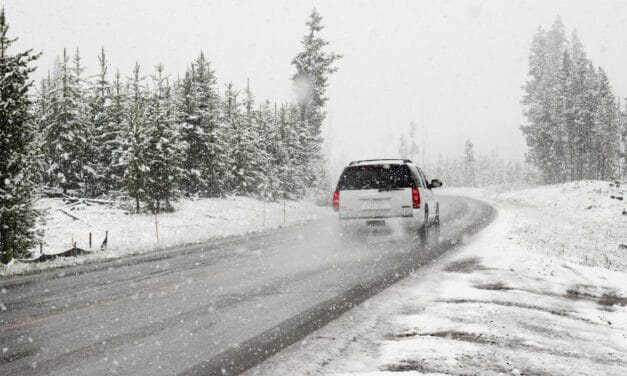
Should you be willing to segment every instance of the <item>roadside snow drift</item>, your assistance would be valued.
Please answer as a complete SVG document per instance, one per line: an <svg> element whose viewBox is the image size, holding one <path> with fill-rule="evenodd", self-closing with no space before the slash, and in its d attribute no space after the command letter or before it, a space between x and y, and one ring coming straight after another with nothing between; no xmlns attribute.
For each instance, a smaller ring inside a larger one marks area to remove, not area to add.
<svg viewBox="0 0 627 376"><path fill-rule="evenodd" d="M560 257L585 265L603 267L616 270L627 271L627 215L623 215L624 202L611 198L618 192L608 182L596 181L583 181L557 185L540 187L518 191L501 193L494 196L493 200L503 207L509 206L515 213L512 233L517 243L525 249Z"/></svg>
<svg viewBox="0 0 627 376"><path fill-rule="evenodd" d="M40 264L16 263L6 268L0 269L0 274L20 273L30 270L74 263L97 259L118 257L128 254L145 252L157 249L262 231L306 222L332 213L329 208L317 206L312 203L292 201L280 202L267 203L247 197L232 197L223 199L182 200L177 204L175 212L160 214L156 217L149 214L130 214L118 208L93 202L85 201L69 205L61 199L44 199L37 202L37 207L45 213L44 235L42 249L45 254L56 254L72 248L75 242L77 248L93 251L91 255L65 259L58 259ZM39 256L39 249L34 249L34 257ZM100 248L106 236L106 248ZM89 236L91 232L92 244L89 247Z"/></svg>

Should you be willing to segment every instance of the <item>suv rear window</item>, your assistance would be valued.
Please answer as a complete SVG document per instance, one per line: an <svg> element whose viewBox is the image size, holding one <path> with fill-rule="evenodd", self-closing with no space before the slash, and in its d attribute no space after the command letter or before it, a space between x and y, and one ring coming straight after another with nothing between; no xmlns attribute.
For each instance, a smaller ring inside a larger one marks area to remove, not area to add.
<svg viewBox="0 0 627 376"><path fill-rule="evenodd" d="M350 166L345 168L338 182L337 190L387 189L404 188L410 188L414 186L414 179L408 166L404 165L366 165L362 166Z"/></svg>

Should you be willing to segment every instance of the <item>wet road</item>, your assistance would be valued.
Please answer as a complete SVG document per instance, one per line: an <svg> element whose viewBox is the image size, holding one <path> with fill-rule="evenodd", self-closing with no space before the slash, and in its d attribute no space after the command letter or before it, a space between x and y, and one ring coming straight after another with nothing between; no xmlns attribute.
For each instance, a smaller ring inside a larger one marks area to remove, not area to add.
<svg viewBox="0 0 627 376"><path fill-rule="evenodd" d="M360 302L449 250L464 236L479 230L492 220L494 212L488 205L471 199L441 196L441 225L439 231L432 229L426 239L404 234L402 229L379 228L374 232L359 231L348 235L338 231L336 218L327 218L301 227L223 241L101 263L54 270L34 275L0 280L0 300L6 309L0 315L0 375L92 375L113 374L152 375L197 374L201 375L236 374L252 366L318 328Z"/></svg>

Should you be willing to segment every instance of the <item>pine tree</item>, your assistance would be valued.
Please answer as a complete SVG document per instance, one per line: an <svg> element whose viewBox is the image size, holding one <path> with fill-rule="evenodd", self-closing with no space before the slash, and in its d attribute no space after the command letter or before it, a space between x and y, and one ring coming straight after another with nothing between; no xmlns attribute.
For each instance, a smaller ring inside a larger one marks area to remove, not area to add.
<svg viewBox="0 0 627 376"><path fill-rule="evenodd" d="M144 174L145 191L149 209L155 213L172 210L171 204L177 197L177 189L183 171L180 166L182 162L184 148L179 138L179 131L177 121L177 115L171 94L171 89L164 74L163 65L159 64L156 68L156 73L153 77L153 91L148 103L146 121L146 136L144 154L143 158L147 167Z"/></svg>
<svg viewBox="0 0 627 376"><path fill-rule="evenodd" d="M257 113L254 109L254 97L250 89L250 85L248 83L243 96L242 106L244 111L238 116L236 141L232 146L234 152L233 161L235 180L234 188L237 193L242 194L258 194L265 183L265 177L263 173L264 166L267 161L267 155L262 144L259 123L259 118Z"/></svg>
<svg viewBox="0 0 627 376"><path fill-rule="evenodd" d="M6 264L13 258L27 256L29 250L36 238L33 228L38 214L32 207L32 182L30 150L33 146L34 131L30 111L31 102L27 91L32 85L28 75L35 70L28 65L39 57L30 50L13 54L8 50L15 40L8 37L9 26L6 20L4 8L0 12L0 261Z"/></svg>
<svg viewBox="0 0 627 376"><path fill-rule="evenodd" d="M563 143L565 146L563 152L562 165L563 167L561 177L565 180L572 180L575 174L575 163L577 156L577 152L576 147L579 136L575 127L573 127L576 113L576 109L574 101L574 94L575 90L573 64L569 50L564 50L561 68L559 74L559 82L558 93L560 106L558 107L559 115L558 126L560 130L559 134L563 137Z"/></svg>
<svg viewBox="0 0 627 376"><path fill-rule="evenodd" d="M121 76L118 70L110 87L109 100L109 105L105 106L106 113L102 131L99 140L102 157L101 161L102 165L104 187L107 193L121 189L123 185L123 179L125 171L125 165L124 161L126 137L130 134L129 119L127 115L128 96L127 89L121 80Z"/></svg>
<svg viewBox="0 0 627 376"><path fill-rule="evenodd" d="M186 155L183 167L186 172L183 183L184 190L189 194L196 194L213 197L220 196L226 192L228 163L226 138L222 131L220 115L220 99L217 91L215 74L202 52L187 71L178 89L178 110L181 115L182 131L183 140L187 145Z"/></svg>
<svg viewBox="0 0 627 376"><path fill-rule="evenodd" d="M323 180L324 170L323 159L321 152L322 137L321 132L322 124L326 115L325 106L328 99L326 95L329 75L337 71L334 63L342 56L332 52L326 52L325 47L330 43L319 35L323 29L322 18L314 7L307 21L308 32L300 42L304 50L297 54L291 63L296 67L296 72L292 78L297 97L299 112L299 125L300 138L306 152L303 167L310 172L305 177L305 184L310 187L318 185Z"/></svg>
<svg viewBox="0 0 627 376"><path fill-rule="evenodd" d="M288 128L286 104L283 104L278 111L275 111L276 125L276 148L273 152L273 161L278 165L277 172L278 180L280 184L278 187L277 198L281 197L285 197L287 192L291 190L292 185L290 181L293 177L290 173L290 157L292 153L290 151L290 132Z"/></svg>
<svg viewBox="0 0 627 376"><path fill-rule="evenodd" d="M528 120L528 124L521 127L522 132L526 137L529 152L527 156L530 162L540 167L544 174L545 181L550 181L552 172L548 167L550 160L549 156L551 152L548 140L548 112L545 104L546 92L546 84L545 79L548 70L547 65L547 51L546 32L540 27L539 27L532 41L529 58L529 79L525 86L525 94L522 101L524 108L523 112Z"/></svg>
<svg viewBox="0 0 627 376"><path fill-rule="evenodd" d="M409 125L408 134L408 152L407 157L411 160L416 162L418 158L419 152L418 144L416 140L417 134L417 124L412 120Z"/></svg>
<svg viewBox="0 0 627 376"><path fill-rule="evenodd" d="M291 196L300 197L303 193L303 191L306 186L303 180L303 174L307 172L304 163L304 149L301 144L301 140L299 137L298 126L300 118L300 113L298 108L294 106L282 105L278 112L277 125L278 142L277 143L280 147L275 156L275 159L279 165L278 173L281 184L279 190L282 197Z"/></svg>
<svg viewBox="0 0 627 376"><path fill-rule="evenodd" d="M618 104L614 96L606 73L600 68L598 74L599 79L597 95L598 99L594 114L594 127L592 147L593 153L594 170L597 179L607 180L619 177L617 168L619 162L617 158L619 155L620 143L620 121Z"/></svg>
<svg viewBox="0 0 627 376"><path fill-rule="evenodd" d="M126 114L126 120L128 124L128 129L123 147L123 154L121 158L121 164L124 168L123 185L130 196L134 199L136 212L139 212L141 208L141 201L146 198L146 179L145 175L149 168L145 159L146 155L146 118L147 92L144 81L144 77L140 76L140 65L136 62L129 84L129 93L128 104Z"/></svg>
<svg viewBox="0 0 627 376"><path fill-rule="evenodd" d="M223 131L221 135L229 145L228 160L228 166L226 169L224 179L227 191L237 194L241 194L240 189L241 186L240 181L244 174L243 167L244 162L243 147L243 137L241 123L241 115L240 110L241 104L238 100L239 93L234 87L232 83L228 83L225 90L222 111L221 125Z"/></svg>
<svg viewBox="0 0 627 376"><path fill-rule="evenodd" d="M407 132L402 134L399 138L399 144L398 149L400 158L404 158L409 159L416 162L418 155L418 151L419 151L416 139L417 127L416 123L412 121L408 124Z"/></svg>
<svg viewBox="0 0 627 376"><path fill-rule="evenodd" d="M312 141L311 134L307 129L302 127L302 109L297 106L287 106L285 137L284 143L287 147L288 160L287 171L288 172L291 186L287 191L293 198L299 198L304 196L308 188L313 188L316 181L322 177L321 165L315 162L312 155L315 145Z"/></svg>
<svg viewBox="0 0 627 376"><path fill-rule="evenodd" d="M88 130L86 146L86 159L85 168L87 172L86 177L86 191L88 195L95 196L107 192L112 186L108 169L111 164L112 150L107 149L113 135L108 132L108 126L110 122L108 118L109 112L108 108L111 104L111 87L107 77L108 66L104 49L101 46L101 51L98 57L98 62L100 70L96 80L90 88Z"/></svg>
<svg viewBox="0 0 627 376"><path fill-rule="evenodd" d="M34 120L36 133L34 143L35 147L33 152L35 165L33 171L36 184L41 186L50 184L51 180L47 174L48 166L46 162L45 143L45 130L51 115L52 107L52 95L53 85L49 70L47 77L41 80L35 103Z"/></svg>
<svg viewBox="0 0 627 376"><path fill-rule="evenodd" d="M465 184L469 185L474 187L476 182L475 179L475 164L476 160L474 154L473 145L470 140L466 140L465 144L464 155L464 165L466 181Z"/></svg>
<svg viewBox="0 0 627 376"><path fill-rule="evenodd" d="M51 100L51 115L45 130L45 147L49 169L48 173L51 178L53 184L61 187L64 193L71 189L79 189L83 180L84 145L85 145L83 117L81 113L81 94L79 86L79 77L75 76L76 71L70 66L68 52L64 49L63 56L56 69L54 81L54 87Z"/></svg>
<svg viewBox="0 0 627 376"><path fill-rule="evenodd" d="M279 197L281 169L281 156L283 149L279 132L278 112L275 104L274 109L271 108L270 102L266 99L257 112L257 122L259 130L259 137L257 153L259 153L258 164L257 168L260 172L262 180L258 185L258 192L262 198L273 200Z"/></svg>
<svg viewBox="0 0 627 376"><path fill-rule="evenodd" d="M403 133L399 136L398 147L398 154L400 158L408 158L409 150L407 135Z"/></svg>

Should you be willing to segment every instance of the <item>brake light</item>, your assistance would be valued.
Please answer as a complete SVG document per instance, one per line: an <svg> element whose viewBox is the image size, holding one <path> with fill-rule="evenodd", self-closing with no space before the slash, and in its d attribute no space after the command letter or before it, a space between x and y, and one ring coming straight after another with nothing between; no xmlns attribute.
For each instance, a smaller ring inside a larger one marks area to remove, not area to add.
<svg viewBox="0 0 627 376"><path fill-rule="evenodd" d="M420 196L418 188L414 187L412 190L412 196L413 208L415 209L419 209L420 207Z"/></svg>
<svg viewBox="0 0 627 376"><path fill-rule="evenodd" d="M339 203L340 193L339 191L335 191L333 197L333 205L334 211L338 212L339 210Z"/></svg>

